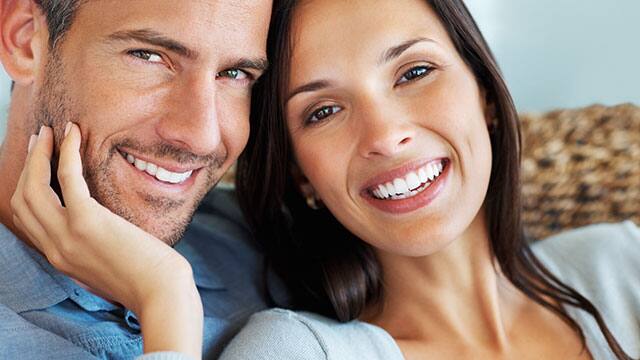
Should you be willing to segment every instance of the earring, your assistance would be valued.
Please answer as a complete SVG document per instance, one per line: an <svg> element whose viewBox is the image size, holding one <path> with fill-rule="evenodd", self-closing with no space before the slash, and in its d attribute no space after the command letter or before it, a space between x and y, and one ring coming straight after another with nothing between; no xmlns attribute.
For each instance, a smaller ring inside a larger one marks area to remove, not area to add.
<svg viewBox="0 0 640 360"><path fill-rule="evenodd" d="M305 198L308 207L314 210L316 210L320 209L320 200L316 197L315 193L309 193L311 194L307 194Z"/></svg>
<svg viewBox="0 0 640 360"><path fill-rule="evenodd" d="M497 118L493 118L489 123L487 127L488 127L489 134L490 133L494 133L496 130L498 126L498 120Z"/></svg>

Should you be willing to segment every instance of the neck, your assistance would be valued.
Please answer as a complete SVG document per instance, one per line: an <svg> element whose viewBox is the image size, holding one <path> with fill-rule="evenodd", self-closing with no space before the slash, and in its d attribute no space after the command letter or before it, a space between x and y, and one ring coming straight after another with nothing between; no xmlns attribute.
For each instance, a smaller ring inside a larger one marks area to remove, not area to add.
<svg viewBox="0 0 640 360"><path fill-rule="evenodd" d="M13 212L11 208L10 201L17 186L19 178L25 163L29 138L36 131L35 126L32 120L28 91L25 87L16 86L12 93L12 97L7 120L7 127L4 141L0 147L0 177L2 180L2 186L0 186L0 222L4 225L19 238L26 243L30 245L30 243L24 234L17 229L13 222Z"/></svg>
<svg viewBox="0 0 640 360"><path fill-rule="evenodd" d="M508 348L507 339L510 326L528 301L502 274L491 253L489 237L482 210L464 235L436 254L420 258L410 258L387 253L378 253L384 273L385 291L384 299L375 316L365 319L384 328L398 341L419 341L426 342L455 339L471 347L492 347L498 350Z"/></svg>

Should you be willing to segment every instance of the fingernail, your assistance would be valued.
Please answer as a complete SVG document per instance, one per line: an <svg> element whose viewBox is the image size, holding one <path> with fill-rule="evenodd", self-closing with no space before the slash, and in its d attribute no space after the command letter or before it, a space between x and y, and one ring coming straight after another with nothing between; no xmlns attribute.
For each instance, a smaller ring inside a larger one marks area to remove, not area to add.
<svg viewBox="0 0 640 360"><path fill-rule="evenodd" d="M71 129L72 124L71 122L67 122L65 126L64 134L65 138L69 133Z"/></svg>
<svg viewBox="0 0 640 360"><path fill-rule="evenodd" d="M38 134L38 138L41 138L44 131L44 127L45 127L44 125L42 126L41 127Z"/></svg>
<svg viewBox="0 0 640 360"><path fill-rule="evenodd" d="M28 154L31 151L35 143L37 138L36 135L31 135L29 140L28 147Z"/></svg>

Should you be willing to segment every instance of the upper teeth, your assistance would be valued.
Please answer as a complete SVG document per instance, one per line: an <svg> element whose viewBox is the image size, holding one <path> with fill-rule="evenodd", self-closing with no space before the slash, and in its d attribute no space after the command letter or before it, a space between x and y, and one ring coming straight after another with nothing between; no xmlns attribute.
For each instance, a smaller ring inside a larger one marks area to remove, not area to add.
<svg viewBox="0 0 640 360"><path fill-rule="evenodd" d="M123 153L122 154L130 164L134 165L138 170L143 171L161 181L170 183L175 184L181 183L190 177L193 172L192 170L182 173L178 173L169 171L153 163L141 160L134 157L132 154Z"/></svg>
<svg viewBox="0 0 640 360"><path fill-rule="evenodd" d="M379 199L393 199L391 200L403 199L414 196L426 189L442 172L444 168L444 161L437 161L426 165L416 171L412 171L401 178L396 178L392 181L372 187L372 191L373 196Z"/></svg>

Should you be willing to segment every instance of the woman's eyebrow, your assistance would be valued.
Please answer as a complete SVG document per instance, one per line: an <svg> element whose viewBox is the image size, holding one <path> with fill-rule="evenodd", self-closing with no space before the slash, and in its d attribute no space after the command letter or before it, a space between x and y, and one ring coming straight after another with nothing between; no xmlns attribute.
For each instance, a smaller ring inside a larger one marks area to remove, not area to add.
<svg viewBox="0 0 640 360"><path fill-rule="evenodd" d="M411 39L389 48L383 52L378 61L378 64L381 65L390 61L400 56L404 52L416 44L423 42L430 42L435 43L435 41L431 39L423 37L419 37L417 38Z"/></svg>
<svg viewBox="0 0 640 360"><path fill-rule="evenodd" d="M310 92L320 90L331 86L331 82L327 80L317 80L319 81L314 81L300 86L291 91L287 97L285 103L289 102L291 98L301 93L306 92Z"/></svg>
<svg viewBox="0 0 640 360"><path fill-rule="evenodd" d="M380 57L378 63L381 64L388 62L399 56L404 52L416 44L424 42L428 42L437 43L433 40L422 36L417 38L411 39L389 48L384 51ZM301 93L320 90L332 86L331 82L327 80L318 80L300 86L291 91L287 97L285 103L289 102L293 97Z"/></svg>

